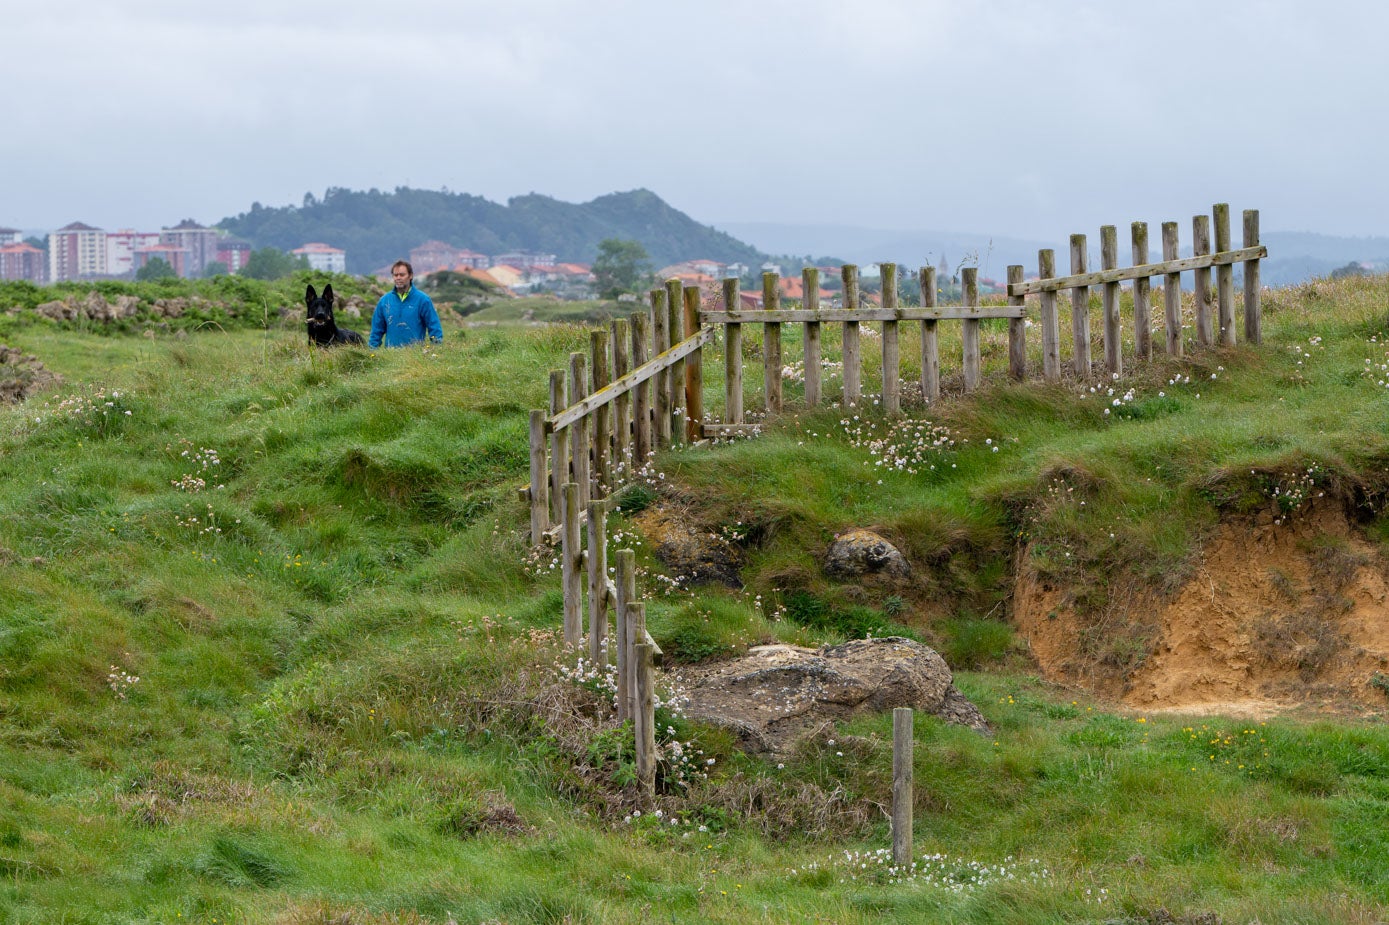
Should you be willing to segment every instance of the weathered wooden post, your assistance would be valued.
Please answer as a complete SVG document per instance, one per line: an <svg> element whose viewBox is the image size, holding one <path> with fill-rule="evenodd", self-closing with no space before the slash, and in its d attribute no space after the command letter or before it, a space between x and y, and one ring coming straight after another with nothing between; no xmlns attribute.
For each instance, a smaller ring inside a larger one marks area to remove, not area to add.
<svg viewBox="0 0 1389 925"><path fill-rule="evenodd" d="M1234 318L1233 269L1232 264L1224 263L1216 267L1218 313L1220 332L1220 345L1225 346L1234 346L1236 342L1236 334ZM1213 217L1216 253L1223 253L1232 249L1229 207L1227 203L1218 203L1213 206Z"/></svg>
<svg viewBox="0 0 1389 925"><path fill-rule="evenodd" d="M962 322L962 343L964 384L966 391L973 391L979 387L981 380L980 325L978 318L966 317ZM961 268L963 303L967 312L974 313L978 311L979 303L978 284L977 279L978 271L977 267Z"/></svg>
<svg viewBox="0 0 1389 925"><path fill-rule="evenodd" d="M884 412L889 415L900 414L900 341L898 320L886 320L882 321L882 371L883 393L882 399ZM880 268L882 287L882 308L894 311L898 309L897 263L881 263Z"/></svg>
<svg viewBox="0 0 1389 925"><path fill-rule="evenodd" d="M842 342L843 376L844 380L843 399L845 407L857 404L861 399L861 355L859 322L846 320L843 324ZM858 266L846 263L841 269L844 307L848 312L858 312L860 305L860 299Z"/></svg>
<svg viewBox="0 0 1389 925"><path fill-rule="evenodd" d="M913 849L913 710L907 707L898 707L893 710L893 772L892 795L892 852L894 864L899 868L910 867Z"/></svg>
<svg viewBox="0 0 1389 925"><path fill-rule="evenodd" d="M1209 267L1198 267L1193 272L1193 289L1196 312L1196 335L1198 343L1207 347L1215 345L1215 337L1213 327L1213 291L1210 284L1211 272ZM1209 216L1199 215L1193 217L1193 255L1198 257L1211 255L1211 237ZM1175 252L1171 259L1177 259ZM1175 355L1180 356L1182 352L1178 351Z"/></svg>
<svg viewBox="0 0 1389 925"><path fill-rule="evenodd" d="M655 396L654 407L654 441L656 448L664 448L670 444L671 400L671 388L670 369L666 368L656 373L653 380ZM671 347L666 289L653 289L650 293L654 340L652 348L652 359L658 357Z"/></svg>
<svg viewBox="0 0 1389 925"><path fill-rule="evenodd" d="M608 632L607 555L607 533L606 526L608 501L596 499L590 501L587 512L588 527L586 564L588 581L589 651L590 660L596 667L606 662L605 648Z"/></svg>
<svg viewBox="0 0 1389 925"><path fill-rule="evenodd" d="M1071 289L1073 344L1073 361L1075 374L1083 378L1089 378L1091 373L1089 302L1089 286L1078 286ZM1071 234L1070 241L1071 275L1078 275L1087 273L1087 243L1085 234Z"/></svg>
<svg viewBox="0 0 1389 925"><path fill-rule="evenodd" d="M630 391L617 396L613 404L613 442L616 465L622 479L630 478L636 468L632 453L632 396ZM628 324L627 319L614 319L611 324L614 381L623 378L631 371Z"/></svg>
<svg viewBox="0 0 1389 925"><path fill-rule="evenodd" d="M1168 355L1180 358L1183 354L1183 345L1181 321L1181 272L1169 272L1164 275L1164 315L1166 330L1166 348ZM1178 227L1175 221L1162 223L1163 255L1164 262L1176 260L1179 252ZM1201 307L1202 293L1198 291L1197 296L1198 319ZM1201 277L1198 269L1197 280L1199 286ZM1207 313L1207 334L1210 317Z"/></svg>
<svg viewBox="0 0 1389 925"><path fill-rule="evenodd" d="M1049 382L1056 382L1060 380L1059 332L1059 314L1057 308L1057 291L1053 289L1042 289L1039 294L1039 310L1041 329L1044 379ZM1040 249L1039 254L1039 279L1044 281L1056 277L1055 252L1051 249Z"/></svg>
<svg viewBox="0 0 1389 925"><path fill-rule="evenodd" d="M616 640L615 644L618 692L617 701L619 722L632 718L634 711L634 678L630 631L631 627L630 605L637 602L636 587L636 568L635 551L630 549L616 550L616 586L617 592L615 606Z"/></svg>
<svg viewBox="0 0 1389 925"><path fill-rule="evenodd" d="M579 567L582 555L581 542L579 488L575 482L566 482L562 491L564 511L561 534L561 571L563 594L563 641L566 646L577 647L582 643L582 593Z"/></svg>
<svg viewBox="0 0 1389 925"><path fill-rule="evenodd" d="M1012 379L1020 381L1026 378L1026 340L1025 336L1026 324L1025 317L1009 318L1009 374ZM1010 265L1007 269L1007 282L1010 288L1010 294L1007 301L1010 306L1021 307L1025 306L1025 295L1011 295L1011 286L1023 284L1024 268L1020 265Z"/></svg>
<svg viewBox="0 0 1389 925"><path fill-rule="evenodd" d="M1120 303L1120 285L1118 281L1103 283L1101 293L1104 322L1104 340L1106 371L1115 376L1122 375L1122 357ZM1102 269L1107 271L1117 269L1117 228L1113 225L1101 226L1101 247Z"/></svg>
<svg viewBox="0 0 1389 925"><path fill-rule="evenodd" d="M821 361L822 355L821 332L821 323L817 321L808 321L804 323L803 350L805 379L804 396L807 407L812 408L817 407L821 400ZM805 267L802 271L802 281L804 296L803 305L806 310L818 311L820 307L819 292L819 269L814 267Z"/></svg>
<svg viewBox="0 0 1389 925"><path fill-rule="evenodd" d="M686 361L681 359L670 366L671 403L670 408L671 420L670 427L672 444L678 444L686 441L686 414L684 403L686 384ZM681 341L684 328L683 285L677 277L666 281L668 319L669 347L676 347Z"/></svg>
<svg viewBox="0 0 1389 925"><path fill-rule="evenodd" d="M654 657L655 647L649 642L645 629L645 604L636 603L631 606L640 610L636 622L641 627L636 637L639 641L634 645L635 655L637 703L634 718L634 725L638 786L643 796L649 800L654 797L657 758L655 740L654 717Z"/></svg>
<svg viewBox="0 0 1389 925"><path fill-rule="evenodd" d="M940 398L940 371L938 329L938 320L928 318L921 321L921 385L924 400L929 403ZM926 266L919 269L919 283L921 291L921 303L923 308L935 308L937 304L937 272L934 266Z"/></svg>
<svg viewBox="0 0 1389 925"><path fill-rule="evenodd" d="M687 356L684 377L686 439L691 442L703 439L703 375L702 358L703 352L702 348ZM699 286L691 285L683 288L684 326L684 340L701 334L700 312L702 295Z"/></svg>
<svg viewBox="0 0 1389 925"><path fill-rule="evenodd" d="M1151 359L1150 281L1147 276L1133 280L1135 356L1142 359ZM1148 227L1146 222L1136 221L1131 224L1132 258L1135 266L1147 265L1149 261Z"/></svg>
<svg viewBox="0 0 1389 925"><path fill-rule="evenodd" d="M768 321L763 324L763 353L765 408L769 415L779 413L782 407L782 348L780 323ZM763 309L768 312L780 311L779 280L777 274L766 271L763 275Z"/></svg>
<svg viewBox="0 0 1389 925"><path fill-rule="evenodd" d="M530 517L530 542L534 545L540 543L549 527L549 488L546 457L545 412L541 410L531 410L529 417L530 459L530 488L529 495Z"/></svg>
<svg viewBox="0 0 1389 925"><path fill-rule="evenodd" d="M579 500L581 507L587 507L591 496L590 442L588 416L583 416L573 423L571 440L573 477L579 488ZM580 402L590 394L585 356L581 353L571 353L570 358L569 390L572 404Z"/></svg>
<svg viewBox="0 0 1389 925"><path fill-rule="evenodd" d="M564 484L573 479L570 468L569 433L568 427L552 431L550 437L550 492L552 507L552 521L557 524L563 521L564 514L562 490ZM564 371L552 370L549 375L549 413L551 417L566 409L567 403Z"/></svg>
<svg viewBox="0 0 1389 925"><path fill-rule="evenodd" d="M652 450L652 381L648 379L635 386L633 394L633 472L638 471L648 464ZM648 351L650 343L649 332L650 315L644 311L631 315L631 348L633 369L641 368L650 358Z"/></svg>
<svg viewBox="0 0 1389 925"><path fill-rule="evenodd" d="M1246 341L1256 345L1261 343L1261 307L1260 262L1257 257L1244 261L1244 324ZM1244 210L1243 215L1243 248L1259 247L1259 214L1257 210Z"/></svg>
<svg viewBox="0 0 1389 925"><path fill-rule="evenodd" d="M610 405L606 402L592 410L592 453L595 480L601 488L601 493L605 494L615 482L612 469L611 452L612 415ZM593 392L597 392L612 382L612 365L608 330L598 329L590 332Z"/></svg>
<svg viewBox="0 0 1389 925"><path fill-rule="evenodd" d="M725 326L725 411L727 424L743 424L742 343L741 323L730 323ZM739 279L728 278L723 281L723 299L726 313L741 310Z"/></svg>

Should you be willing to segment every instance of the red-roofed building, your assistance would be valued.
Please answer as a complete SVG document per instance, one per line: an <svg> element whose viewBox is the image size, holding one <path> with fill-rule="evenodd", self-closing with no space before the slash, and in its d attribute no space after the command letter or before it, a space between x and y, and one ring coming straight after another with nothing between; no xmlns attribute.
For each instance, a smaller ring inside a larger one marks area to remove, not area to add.
<svg viewBox="0 0 1389 925"><path fill-rule="evenodd" d="M137 273L152 260L158 258L168 263L176 276L187 277L190 256L188 249L177 245L168 243L137 248L133 254L134 269Z"/></svg>
<svg viewBox="0 0 1389 925"><path fill-rule="evenodd" d="M0 280L24 280L39 284L47 282L47 261L45 252L27 243L21 241L0 246Z"/></svg>
<svg viewBox="0 0 1389 925"><path fill-rule="evenodd" d="M291 252L293 256L305 258L310 268L320 272L333 273L346 273L345 251L320 242L310 242Z"/></svg>

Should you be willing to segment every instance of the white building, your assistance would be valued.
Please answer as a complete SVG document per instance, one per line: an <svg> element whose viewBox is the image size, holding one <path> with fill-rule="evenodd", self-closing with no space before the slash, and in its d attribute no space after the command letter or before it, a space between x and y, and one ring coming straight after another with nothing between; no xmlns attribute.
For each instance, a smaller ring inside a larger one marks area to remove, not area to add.
<svg viewBox="0 0 1389 925"><path fill-rule="evenodd" d="M334 273L346 273L345 251L320 242L311 242L291 252L293 256L306 258L310 268L321 272Z"/></svg>
<svg viewBox="0 0 1389 925"><path fill-rule="evenodd" d="M160 233L148 232L138 232L131 229L124 229L106 234L106 258L107 274L114 276L132 275L137 268L134 255L137 250L154 246L160 243Z"/></svg>

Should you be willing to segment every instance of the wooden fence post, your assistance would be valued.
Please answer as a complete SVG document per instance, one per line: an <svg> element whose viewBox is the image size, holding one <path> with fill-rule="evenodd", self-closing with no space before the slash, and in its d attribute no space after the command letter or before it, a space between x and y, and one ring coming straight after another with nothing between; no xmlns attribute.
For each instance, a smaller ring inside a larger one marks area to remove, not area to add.
<svg viewBox="0 0 1389 925"><path fill-rule="evenodd" d="M571 481L569 441L569 428L555 429L550 435L550 482L552 506L552 521L560 524L563 520L564 514L562 490L565 483ZM568 407L564 372L560 370L551 370L549 376L549 413L552 417Z"/></svg>
<svg viewBox="0 0 1389 925"><path fill-rule="evenodd" d="M685 442L686 432L684 400L686 387L686 361L682 358L669 368L671 395L670 409L671 419L670 428L672 445ZM669 347L674 347L682 340L683 320L683 285L679 279L673 278L666 281L668 320Z"/></svg>
<svg viewBox="0 0 1389 925"><path fill-rule="evenodd" d="M1261 344L1261 306L1260 261L1256 258L1244 261L1244 325L1246 341L1252 344ZM1244 210L1243 215L1243 248L1259 247L1259 214L1257 210Z"/></svg>
<svg viewBox="0 0 1389 925"><path fill-rule="evenodd" d="M1151 359L1150 280L1146 277L1133 280L1135 354L1138 359ZM1136 221L1131 224L1132 256L1134 266L1146 265L1149 261L1148 227L1146 222Z"/></svg>
<svg viewBox="0 0 1389 925"><path fill-rule="evenodd" d="M1234 346L1236 342L1236 334L1234 317L1233 278L1233 267L1229 264L1221 264L1216 267L1218 314L1220 331L1220 345L1225 346ZM1228 203L1218 203L1213 206L1213 218L1216 254L1232 250L1229 208Z"/></svg>
<svg viewBox="0 0 1389 925"><path fill-rule="evenodd" d="M782 359L781 324L766 321L763 325L763 354L765 409L769 415L779 413L782 408ZM763 277L763 309L771 313L780 309L779 279L776 273L764 272Z"/></svg>
<svg viewBox="0 0 1389 925"><path fill-rule="evenodd" d="M616 648L618 722L632 718L634 687L633 682L629 608L636 600L636 570L635 551L630 549L616 550L616 583L617 593L615 607Z"/></svg>
<svg viewBox="0 0 1389 925"><path fill-rule="evenodd" d="M891 823L892 827L892 852L894 865L900 868L907 868L911 864L913 848L913 710L907 707L898 707L893 710L893 770Z"/></svg>
<svg viewBox="0 0 1389 925"><path fill-rule="evenodd" d="M1166 351L1171 356L1180 358L1183 354L1182 327L1181 322L1181 276L1179 272L1164 274L1164 315L1166 330ZM1163 261L1177 260L1179 251L1177 222L1163 222L1162 227L1163 251ZM1202 293L1197 291L1198 318L1200 317ZM1197 282L1199 287L1201 279L1200 275L1202 271L1197 270ZM1207 312L1207 335L1209 332L1209 316Z"/></svg>
<svg viewBox="0 0 1389 925"><path fill-rule="evenodd" d="M633 404L633 472L639 471L649 463L652 452L652 381L648 379L634 387ZM650 359L648 352L650 343L649 332L650 315L643 310L630 316L631 328L631 349L633 370L642 366Z"/></svg>
<svg viewBox="0 0 1389 925"><path fill-rule="evenodd" d="M1012 379L1020 381L1026 378L1026 340L1025 336L1026 324L1025 317L1009 318L1009 374ZM1022 265L1010 265L1007 269L1007 281L1009 286L1023 283L1024 271ZM1025 295L1014 296L1009 294L1008 305L1020 307L1025 306Z"/></svg>
<svg viewBox="0 0 1389 925"><path fill-rule="evenodd" d="M668 368L658 372L653 378L655 396L654 405L654 443L656 448L664 448L670 444L671 399L671 387L670 372ZM650 359L656 358L671 347L666 289L653 289L650 293L654 340Z"/></svg>
<svg viewBox="0 0 1389 925"><path fill-rule="evenodd" d="M882 377L883 389L882 400L884 412L889 415L900 414L900 350L899 323L895 320L883 320L882 325ZM897 263L881 263L880 268L882 287L882 308L894 310L898 309L898 294Z"/></svg>
<svg viewBox="0 0 1389 925"><path fill-rule="evenodd" d="M1215 342L1212 320L1213 295L1210 283L1211 272L1208 267L1195 269L1193 276L1193 289L1196 311L1196 331L1197 341L1203 346L1213 346ZM1210 216L1199 215L1193 217L1193 255L1198 257L1209 255L1211 250ZM1181 356L1180 350L1174 355ZM1175 253L1171 259L1176 259Z"/></svg>
<svg viewBox="0 0 1389 925"><path fill-rule="evenodd" d="M1071 289L1073 344L1073 362L1075 374L1083 378L1089 378L1091 373L1089 305L1089 286L1080 286ZM1079 275L1087 272L1087 243L1085 234L1071 234L1070 241L1071 275Z"/></svg>
<svg viewBox="0 0 1389 925"><path fill-rule="evenodd" d="M921 385L924 400L929 403L938 400L940 396L940 369L937 319L926 319L921 322ZM921 303L923 308L932 308L937 306L937 272L934 266L926 266L919 269L919 283L921 291Z"/></svg>
<svg viewBox="0 0 1389 925"><path fill-rule="evenodd" d="M635 649L637 701L634 719L637 773L639 789L645 798L651 799L655 794L656 754L654 720L654 650L652 645L645 641L645 604L638 603L633 605L641 611L637 621L642 628Z"/></svg>
<svg viewBox="0 0 1389 925"><path fill-rule="evenodd" d="M595 481L603 488L600 494L605 494L616 481L612 470L611 449L612 411L610 405L605 403L593 409L592 442ZM598 329L591 332L592 391L597 392L612 381L612 365L608 330Z"/></svg>
<svg viewBox="0 0 1389 925"><path fill-rule="evenodd" d="M861 366L860 329L858 321L845 321L843 325L842 342L843 376L843 403L846 408L857 404L861 399ZM841 269L843 284L843 304L847 311L858 311L860 299L858 266L846 263Z"/></svg>
<svg viewBox="0 0 1389 925"><path fill-rule="evenodd" d="M962 321L962 343L964 384L966 391L973 391L979 387L981 380L980 323L977 318L967 318ZM978 286L978 267L966 267L961 270L963 301L965 308L971 312L977 311L979 303Z"/></svg>
<svg viewBox="0 0 1389 925"><path fill-rule="evenodd" d="M529 417L530 459L530 541L533 546L541 543L549 525L549 490L546 453L545 416L544 410L531 410Z"/></svg>
<svg viewBox="0 0 1389 925"><path fill-rule="evenodd" d="M702 348L686 357L684 378L686 439L691 442L703 439L703 379L702 358L703 352ZM684 340L701 334L702 326L700 316L702 293L699 285L684 286L683 295L684 319Z"/></svg>
<svg viewBox="0 0 1389 925"><path fill-rule="evenodd" d="M806 405L810 408L817 407L821 400L821 322L808 321L804 324L803 349L805 382L804 395ZM802 281L804 296L803 303L805 310L818 311L820 307L819 294L819 269L814 267L805 267L802 271Z"/></svg>
<svg viewBox="0 0 1389 925"><path fill-rule="evenodd" d="M1059 331L1059 314L1057 308L1057 291L1044 289L1039 294L1039 312L1042 331L1043 371L1044 379L1049 382L1056 382L1060 380ZM1055 252L1051 249L1040 249L1039 254L1039 278L1044 280L1056 277Z"/></svg>
<svg viewBox="0 0 1389 925"><path fill-rule="evenodd" d="M608 501L593 499L588 506L587 563L589 623L589 657L594 666L601 666L606 660L604 651L608 633L607 618L608 603L607 588L607 536L606 523Z"/></svg>
<svg viewBox="0 0 1389 925"><path fill-rule="evenodd" d="M630 479L636 468L632 452L632 397L629 391L615 398L613 419L614 455L620 479ZM614 319L611 324L614 379L620 379L629 373L632 368L630 363L628 322L624 319Z"/></svg>
<svg viewBox="0 0 1389 925"><path fill-rule="evenodd" d="M580 507L587 507L591 496L591 481L589 423L586 416L572 424L571 442L573 479L578 485ZM582 353L571 353L570 358L569 390L571 403L577 403L590 394L585 358Z"/></svg>
<svg viewBox="0 0 1389 925"><path fill-rule="evenodd" d="M563 641L566 646L575 647L580 645L582 637L582 594L579 569L581 553L579 487L575 482L567 482L563 487L563 503L564 511L561 535L561 569L563 596Z"/></svg>
<svg viewBox="0 0 1389 925"><path fill-rule="evenodd" d="M1119 281L1103 283L1101 292L1104 321L1104 341L1106 370L1113 376L1122 375L1122 356ZM1103 270L1117 270L1117 228L1113 225L1101 226L1101 253Z"/></svg>
<svg viewBox="0 0 1389 925"><path fill-rule="evenodd" d="M728 424L743 424L742 345L741 324L731 323L725 326L725 417ZM723 281L723 292L725 311L732 312L741 309L739 278L728 278Z"/></svg>

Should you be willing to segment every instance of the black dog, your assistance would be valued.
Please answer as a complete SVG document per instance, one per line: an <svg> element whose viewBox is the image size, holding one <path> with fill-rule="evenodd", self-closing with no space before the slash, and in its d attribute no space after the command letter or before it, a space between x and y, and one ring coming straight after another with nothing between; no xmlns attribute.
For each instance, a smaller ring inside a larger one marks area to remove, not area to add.
<svg viewBox="0 0 1389 925"><path fill-rule="evenodd" d="M333 307L335 298L330 284L325 286L323 293L319 296L312 285L307 286L306 296L308 337L311 344L326 347L338 344L364 345L363 337L358 332L336 326Z"/></svg>

